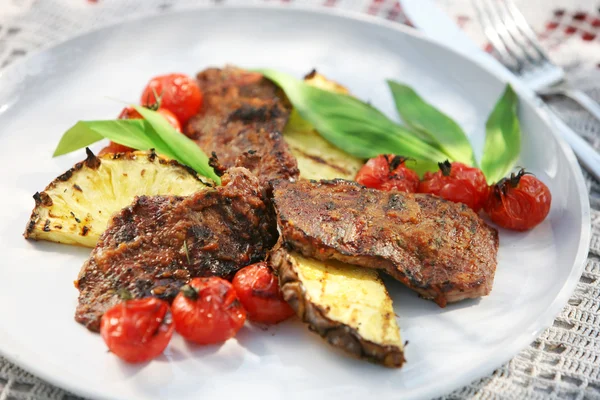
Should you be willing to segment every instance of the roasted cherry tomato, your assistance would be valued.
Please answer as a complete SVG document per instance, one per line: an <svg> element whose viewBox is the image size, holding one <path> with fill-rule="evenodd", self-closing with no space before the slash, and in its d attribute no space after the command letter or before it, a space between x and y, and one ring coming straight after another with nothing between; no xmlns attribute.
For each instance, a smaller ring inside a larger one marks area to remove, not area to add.
<svg viewBox="0 0 600 400"><path fill-rule="evenodd" d="M419 177L416 172L406 167L405 162L407 160L403 157L395 155L380 155L369 160L359 171L356 177L356 182L370 188L378 189L388 191L393 190L411 193L416 192L419 185Z"/></svg>
<svg viewBox="0 0 600 400"><path fill-rule="evenodd" d="M551 194L547 186L533 175L526 173L522 168L517 174L513 173L510 177L504 179L492 186L489 197L485 205L485 211L493 222L505 228L521 231L531 229L543 221L549 213L551 205Z"/></svg>
<svg viewBox="0 0 600 400"><path fill-rule="evenodd" d="M433 194L454 202L460 203L464 203L476 212L480 210L486 202L488 194L488 188L484 174L478 168L470 167L459 162L451 162L446 161L439 164L440 170L434 173L427 172L419 186L418 192Z"/></svg>
<svg viewBox="0 0 600 400"><path fill-rule="evenodd" d="M202 93L198 85L194 79L184 74L176 73L172 74L157 76L150 80L141 97L141 104L150 107L155 107L158 102L160 107L167 109L173 113L179 121L182 126L193 116L197 114L202 105L203 99Z"/></svg>
<svg viewBox="0 0 600 400"><path fill-rule="evenodd" d="M110 153L120 153L129 152L133 151L133 149L129 147L116 143L111 141L108 146L107 146L100 150L100 151L97 156L101 156Z"/></svg>
<svg viewBox="0 0 600 400"><path fill-rule="evenodd" d="M181 132L181 125L179 121L176 116L172 112L167 109L163 108L158 108L157 112L163 116L177 131ZM121 112L118 119L144 119L133 107L125 107Z"/></svg>
<svg viewBox="0 0 600 400"><path fill-rule="evenodd" d="M118 119L143 119L142 115L134 108L130 106L124 108L123 109L120 114L119 113Z"/></svg>
<svg viewBox="0 0 600 400"><path fill-rule="evenodd" d="M128 300L114 306L104 313L101 320L100 333L111 352L125 361L133 363L149 361L162 353L167 346L172 336L174 329L170 314L168 302L154 298Z"/></svg>
<svg viewBox="0 0 600 400"><path fill-rule="evenodd" d="M171 125L179 132L181 132L182 131L180 122L179 121L175 114L170 111L164 108L160 108L156 111L163 116L167 121Z"/></svg>
<svg viewBox="0 0 600 400"><path fill-rule="evenodd" d="M248 314L248 318L252 321L268 324L275 324L287 319L294 315L294 311L283 298L280 290L277 278L265 262L260 262L246 267L237 272L232 282L241 303Z"/></svg>
<svg viewBox="0 0 600 400"><path fill-rule="evenodd" d="M198 344L209 344L223 342L233 337L244 324L246 317L246 313L241 304L231 283L223 279L215 277L207 278L193 278L189 284L184 286L176 297L172 304L172 312L176 331L186 339Z"/></svg>

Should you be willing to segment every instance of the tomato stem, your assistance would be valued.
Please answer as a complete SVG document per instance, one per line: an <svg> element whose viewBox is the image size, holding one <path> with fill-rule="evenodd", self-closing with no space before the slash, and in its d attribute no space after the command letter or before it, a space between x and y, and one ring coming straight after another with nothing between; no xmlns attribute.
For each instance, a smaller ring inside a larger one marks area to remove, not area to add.
<svg viewBox="0 0 600 400"><path fill-rule="evenodd" d="M441 171L444 176L450 176L451 170L451 164L448 159L443 162L439 162L438 165Z"/></svg>
<svg viewBox="0 0 600 400"><path fill-rule="evenodd" d="M154 102L150 102L150 94L148 94L146 101L146 105L145 107L153 111L157 111L160 107L160 105L162 101L162 91L160 95L156 92L155 88L153 86L152 91L152 93L154 97Z"/></svg>
<svg viewBox="0 0 600 400"><path fill-rule="evenodd" d="M133 297L130 291L125 288L120 288L117 292L117 294L121 299L125 301L133 299Z"/></svg>
<svg viewBox="0 0 600 400"><path fill-rule="evenodd" d="M526 173L524 168L521 168L516 174L513 172L510 177L509 182L512 187L515 188L517 187L521 179L524 175L531 174L527 172Z"/></svg>
<svg viewBox="0 0 600 400"><path fill-rule="evenodd" d="M188 264L192 264L191 260L187 243L187 239L188 238L184 239L183 246L186 256Z"/></svg>
<svg viewBox="0 0 600 400"><path fill-rule="evenodd" d="M186 298L193 300L197 300L198 298L198 291L188 284L187 284L183 286L182 286L180 290Z"/></svg>
<svg viewBox="0 0 600 400"><path fill-rule="evenodd" d="M390 160L389 161L389 168L390 172L394 172L399 166L408 160L409 159L403 156L396 155Z"/></svg>
<svg viewBox="0 0 600 400"><path fill-rule="evenodd" d="M520 170L516 173L511 173L510 177L506 177L502 179L493 186L493 193L499 198L501 198L501 195L507 195L508 187L517 188L521 179L525 175L533 175L532 173L526 172L524 168L520 168Z"/></svg>

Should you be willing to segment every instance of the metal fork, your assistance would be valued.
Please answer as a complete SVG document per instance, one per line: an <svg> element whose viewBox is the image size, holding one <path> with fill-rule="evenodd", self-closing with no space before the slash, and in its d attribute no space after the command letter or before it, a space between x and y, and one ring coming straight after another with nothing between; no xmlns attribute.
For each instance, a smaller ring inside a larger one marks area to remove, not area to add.
<svg viewBox="0 0 600 400"><path fill-rule="evenodd" d="M589 112L600 122L600 105L582 91L570 88L566 82L564 70L551 61L541 46L535 34L524 17L511 0L472 0L479 20L486 36L496 51L502 63L539 95L561 94L575 101Z"/></svg>
<svg viewBox="0 0 600 400"><path fill-rule="evenodd" d="M511 0L471 0L485 34L496 51L502 63L526 85L538 95L561 94L570 98L578 103L600 121L600 105L588 96L584 92L570 88L566 82L564 70L551 62L539 43L533 31L523 16ZM593 149L589 143L582 138L570 128L554 113L549 108L544 107L549 111L548 115L553 118L555 124L578 158L581 164L595 179L600 180L600 154Z"/></svg>

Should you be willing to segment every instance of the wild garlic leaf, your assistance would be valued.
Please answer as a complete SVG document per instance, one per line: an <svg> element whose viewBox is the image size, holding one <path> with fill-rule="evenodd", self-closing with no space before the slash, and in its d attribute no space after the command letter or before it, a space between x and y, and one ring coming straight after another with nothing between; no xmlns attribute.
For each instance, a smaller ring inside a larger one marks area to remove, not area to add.
<svg viewBox="0 0 600 400"><path fill-rule="evenodd" d="M150 144L144 133L148 128L145 121L141 120L102 120L98 121L80 121L64 133L54 152L53 157L57 157L88 146L105 138L106 138L131 147L143 149Z"/></svg>
<svg viewBox="0 0 600 400"><path fill-rule="evenodd" d="M105 138L119 144L141 150L155 149L156 152L190 167L200 174L220 184L220 179L208 163L208 158L196 144L181 133L176 131L160 114L142 107L134 106L145 119L114 120L84 121L79 121L63 135L53 155L55 157L80 149Z"/></svg>
<svg viewBox="0 0 600 400"><path fill-rule="evenodd" d="M521 131L517 113L518 97L510 85L507 85L503 94L495 106L486 123L486 137L484 147L484 152L481 161L481 168L486 177L488 183L495 183L507 175L513 168L519 156L521 148Z"/></svg>
<svg viewBox="0 0 600 400"><path fill-rule="evenodd" d="M439 170L439 166L437 162L410 159L405 162L406 167L414 171L422 178L426 172L436 172Z"/></svg>
<svg viewBox="0 0 600 400"><path fill-rule="evenodd" d="M422 133L429 142L437 146L455 161L459 161L468 165L476 165L476 161L474 155L472 147L463 129L451 118L433 106L422 99L413 89L406 85L390 80L387 81L393 96L396 108L402 119L409 126Z"/></svg>
<svg viewBox="0 0 600 400"><path fill-rule="evenodd" d="M179 132L160 114L142 106L132 105L144 118L151 126L158 137L155 142L162 141L168 150L174 154L173 158L190 167L202 175L213 180L220 185L220 178L215 173L212 167L209 166L209 158L199 147L196 143L180 132ZM156 150L160 153L160 150L157 146Z"/></svg>
<svg viewBox="0 0 600 400"><path fill-rule="evenodd" d="M363 158L370 158L386 152L428 161L436 162L445 160L449 156L416 136L409 130L393 122L377 109L351 96L327 91L311 86L292 76L278 71L264 69L258 71L283 89L286 95L300 116L311 124L324 138L337 147L356 157Z"/></svg>

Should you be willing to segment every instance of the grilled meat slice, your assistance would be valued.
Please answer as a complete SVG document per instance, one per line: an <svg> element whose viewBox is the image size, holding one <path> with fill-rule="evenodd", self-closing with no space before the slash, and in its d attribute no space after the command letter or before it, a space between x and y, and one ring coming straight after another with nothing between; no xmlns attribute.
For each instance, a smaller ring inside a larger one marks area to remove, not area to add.
<svg viewBox="0 0 600 400"><path fill-rule="evenodd" d="M76 284L80 292L76 320L96 332L99 328L99 320L106 309L119 302L124 294L137 298L154 296L170 301L190 278L201 276L217 276L229 278L240 268L263 259L276 240L277 235L273 217L260 196L261 189L258 179L242 168L233 168L223 177L223 186L199 192L188 197L168 196L138 197L131 205L115 215L81 270Z"/></svg>
<svg viewBox="0 0 600 400"><path fill-rule="evenodd" d="M356 183L342 180L324 181L305 181L291 182L279 180L272 183L273 189L273 202L277 212L279 228L286 244L303 255L323 260L332 259L365 267L383 269L392 276L425 297L433 300L442 307L451 302L487 295L491 290L495 271L498 246L497 231L485 224L481 218L465 205L454 203L429 195L412 195L368 189Z"/></svg>
<svg viewBox="0 0 600 400"><path fill-rule="evenodd" d="M281 133L286 125L290 111L290 107L283 93L273 84L259 74L232 67L227 67L223 69L210 68L199 73L197 78L204 95L204 104L201 113L191 119L186 128L187 134L208 154L215 153L221 165L227 168L235 166L238 158L247 152L254 153L260 157L260 162L247 165L250 170L257 175L263 184L272 179L284 179L295 178L299 175L297 163Z"/></svg>

